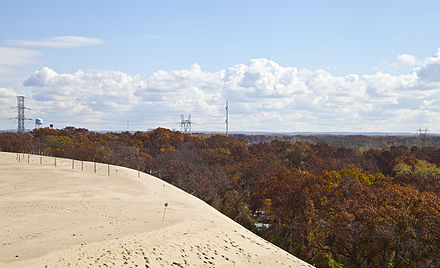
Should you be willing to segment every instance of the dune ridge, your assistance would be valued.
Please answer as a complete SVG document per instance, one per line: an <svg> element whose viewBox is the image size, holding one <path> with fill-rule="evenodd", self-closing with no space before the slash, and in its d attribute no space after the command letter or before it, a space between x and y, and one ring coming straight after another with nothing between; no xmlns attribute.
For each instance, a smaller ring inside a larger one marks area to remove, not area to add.
<svg viewBox="0 0 440 268"><path fill-rule="evenodd" d="M17 154L0 152L0 238L0 267L312 267L312 266L259 237L222 214L201 200L153 176L132 169L104 164L97 164L95 173L94 163L58 158L55 166L55 158L32 155L23 155L22 161L17 161Z"/></svg>

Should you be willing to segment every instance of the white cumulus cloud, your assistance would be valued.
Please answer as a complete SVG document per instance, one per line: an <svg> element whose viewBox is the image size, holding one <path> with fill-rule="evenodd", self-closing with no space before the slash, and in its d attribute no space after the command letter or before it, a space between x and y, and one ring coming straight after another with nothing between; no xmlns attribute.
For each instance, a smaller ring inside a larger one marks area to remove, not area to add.
<svg viewBox="0 0 440 268"><path fill-rule="evenodd" d="M46 66L26 78L24 86L30 90L29 102L34 106L32 112L40 117L47 118L46 122L53 120L59 120L65 125L85 126L93 129L125 129L126 120L130 120L133 129L145 130L157 126L176 128L182 112L186 116L189 112L196 123L194 130L211 130L222 131L224 127L224 111L225 100L229 100L231 129L243 131L414 131L420 126L427 126L434 131L440 132L440 106L440 73L438 67L440 62L438 53L432 57L420 62L411 72L399 75L381 72L370 75L354 74L339 76L323 70L298 69L294 67L284 67L273 61L266 59L254 59L244 64L239 64L214 72L205 71L197 64L193 64L187 69L172 71L157 71L149 77L143 78L116 71L78 71L74 73L59 73Z"/></svg>
<svg viewBox="0 0 440 268"><path fill-rule="evenodd" d="M407 69L412 68L420 64L420 62L414 55L406 54L401 54L396 57L396 61L388 65L394 71L405 70L409 70Z"/></svg>
<svg viewBox="0 0 440 268"><path fill-rule="evenodd" d="M417 64L417 58L415 56L407 54L397 55L398 64L399 62L402 65L413 66Z"/></svg>
<svg viewBox="0 0 440 268"><path fill-rule="evenodd" d="M440 86L440 47L437 52L432 56L426 59L421 67L415 69L421 81L425 82L426 86L429 87L436 87Z"/></svg>
<svg viewBox="0 0 440 268"><path fill-rule="evenodd" d="M113 71L98 71L84 72L80 70L72 74L59 74L48 67L44 67L30 76L24 82L24 86L32 89L31 97L37 107L36 110L43 116L53 117L57 120L62 120L69 124L69 122L97 122L104 120L109 119L129 110L139 102L134 95L135 90L139 87L143 86L145 82L141 80L138 76L131 76L121 72Z"/></svg>

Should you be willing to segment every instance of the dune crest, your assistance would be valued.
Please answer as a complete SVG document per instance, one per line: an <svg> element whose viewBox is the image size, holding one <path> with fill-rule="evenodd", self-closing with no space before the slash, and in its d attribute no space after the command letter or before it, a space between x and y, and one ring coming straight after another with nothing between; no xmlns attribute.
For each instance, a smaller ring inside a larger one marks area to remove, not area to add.
<svg viewBox="0 0 440 268"><path fill-rule="evenodd" d="M102 164L97 164L95 173L94 163L77 161L69 159L57 159L56 166L54 158L30 155L28 164L27 154L19 163L14 153L0 153L0 239L0 267L183 267L313 267L299 259L259 237L220 213L199 199L155 177L127 168Z"/></svg>

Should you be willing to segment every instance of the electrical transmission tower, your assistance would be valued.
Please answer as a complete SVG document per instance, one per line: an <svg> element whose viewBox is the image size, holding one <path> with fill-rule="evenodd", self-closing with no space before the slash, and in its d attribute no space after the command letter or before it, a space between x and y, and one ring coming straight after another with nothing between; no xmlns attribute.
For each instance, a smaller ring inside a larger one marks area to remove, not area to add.
<svg viewBox="0 0 440 268"><path fill-rule="evenodd" d="M18 124L17 131L18 134L21 134L25 132L25 126L24 124L25 120L31 120L33 119L26 118L25 115L25 109L30 109L26 107L25 108L24 101L25 97L23 96L17 96L17 106L15 107L10 107L12 108L16 108L17 110L17 117L11 119L17 119Z"/></svg>
<svg viewBox="0 0 440 268"><path fill-rule="evenodd" d="M419 127L418 132L417 130L419 137L424 138L428 137L427 136L427 132L429 131L427 127L424 129L423 129Z"/></svg>
<svg viewBox="0 0 440 268"><path fill-rule="evenodd" d="M226 104L225 108L226 110L226 114L225 125L226 129L225 133L226 131L226 136L228 136L229 123L228 112L229 107L228 106L228 102L226 99Z"/></svg>
<svg viewBox="0 0 440 268"><path fill-rule="evenodd" d="M183 113L181 116L181 123L180 121L181 128L181 132L187 134L187 133L191 134L191 125L195 123L192 123L191 120L191 115L188 116L188 119L185 119Z"/></svg>

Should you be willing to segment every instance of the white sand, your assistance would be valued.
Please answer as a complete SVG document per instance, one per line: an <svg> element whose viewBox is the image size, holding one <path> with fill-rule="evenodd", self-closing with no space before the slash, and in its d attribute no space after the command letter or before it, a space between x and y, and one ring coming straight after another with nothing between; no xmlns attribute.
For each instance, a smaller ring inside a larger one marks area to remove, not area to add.
<svg viewBox="0 0 440 268"><path fill-rule="evenodd" d="M108 176L108 165L98 164L96 175L92 163L86 161L81 172L81 161L75 161L75 166L72 170L72 159L57 159L57 167L54 167L54 158L44 157L40 166L40 156L30 156L30 164L27 163L27 154L21 162L16 161L16 153L0 153L0 267L195 267L311 267L311 266L250 232L217 211L199 199L161 180L141 172L139 179L137 171L112 165ZM165 201L169 205L162 223Z"/></svg>

